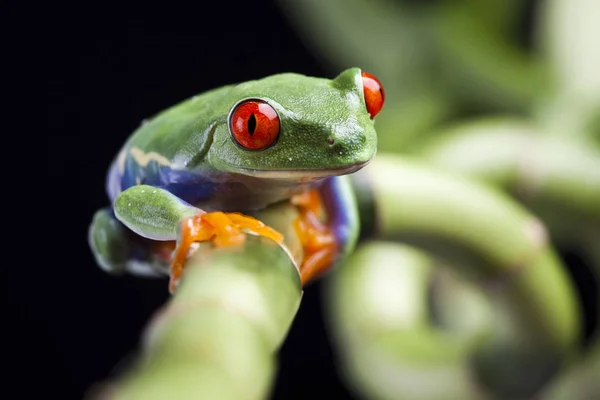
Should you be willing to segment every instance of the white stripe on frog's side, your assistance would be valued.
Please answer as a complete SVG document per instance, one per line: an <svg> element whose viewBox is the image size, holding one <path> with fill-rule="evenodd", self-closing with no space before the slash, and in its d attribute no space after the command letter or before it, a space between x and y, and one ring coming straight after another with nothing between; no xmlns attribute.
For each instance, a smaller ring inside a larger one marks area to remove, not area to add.
<svg viewBox="0 0 600 400"><path fill-rule="evenodd" d="M126 151L127 150L123 149L118 153L117 157L117 161L118 171L120 175L123 175L125 169L126 155Z"/></svg>
<svg viewBox="0 0 600 400"><path fill-rule="evenodd" d="M167 158L155 152L146 153L138 148L134 147L130 149L124 148L118 154L115 161L110 168L107 179L107 189L109 197L113 202L122 191L121 180L125 172L125 166L128 153L131 155L136 163L142 167L146 167L150 161L156 161L158 164L166 166L171 166L171 164ZM140 178L136 176L136 184L141 184Z"/></svg>
<svg viewBox="0 0 600 400"><path fill-rule="evenodd" d="M132 147L129 151L130 154L134 159L138 165L142 167L146 167L150 161L156 161L160 165L167 166L171 166L171 162L164 156L158 153L154 152L145 153L144 151L136 147Z"/></svg>

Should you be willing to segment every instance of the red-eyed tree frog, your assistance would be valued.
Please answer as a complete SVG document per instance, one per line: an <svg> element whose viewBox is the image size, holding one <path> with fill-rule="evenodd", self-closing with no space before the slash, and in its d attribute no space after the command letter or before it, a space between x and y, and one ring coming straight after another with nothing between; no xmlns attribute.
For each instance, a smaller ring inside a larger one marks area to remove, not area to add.
<svg viewBox="0 0 600 400"><path fill-rule="evenodd" d="M348 182L343 176L363 168L376 153L377 141L374 118L384 106L384 91L380 82L373 76L356 68L349 68L333 79L316 78L292 73L285 73L212 90L188 99L161 112L141 125L126 142L109 169L106 185L112 206L96 212L89 231L90 244L99 265L107 271L150 274L170 263L170 290L172 294L182 274L185 260L192 242L212 240L214 245L225 246L239 243L245 238L244 229L280 242L281 234L246 214L281 201L291 201L300 209L296 229L302 239L305 254L300 270L302 284L307 283L326 270L346 251L353 246L358 234L356 211L348 207ZM323 222L315 215L322 206L328 221Z"/></svg>

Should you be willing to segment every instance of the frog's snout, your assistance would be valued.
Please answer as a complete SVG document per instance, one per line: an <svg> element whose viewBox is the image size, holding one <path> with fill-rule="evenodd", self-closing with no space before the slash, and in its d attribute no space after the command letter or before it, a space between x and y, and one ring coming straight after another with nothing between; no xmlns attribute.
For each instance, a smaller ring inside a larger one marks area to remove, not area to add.
<svg viewBox="0 0 600 400"><path fill-rule="evenodd" d="M371 127L353 126L352 129L338 129L330 132L321 139L325 142L325 154L328 160L332 160L339 165L351 166L362 165L370 160L373 156L376 150L376 136L375 131Z"/></svg>
<svg viewBox="0 0 600 400"><path fill-rule="evenodd" d="M375 133L370 129L357 124L350 126L340 126L332 130L325 136L325 140L330 150L336 149L356 152L361 150L366 146L368 146L369 138L374 137Z"/></svg>

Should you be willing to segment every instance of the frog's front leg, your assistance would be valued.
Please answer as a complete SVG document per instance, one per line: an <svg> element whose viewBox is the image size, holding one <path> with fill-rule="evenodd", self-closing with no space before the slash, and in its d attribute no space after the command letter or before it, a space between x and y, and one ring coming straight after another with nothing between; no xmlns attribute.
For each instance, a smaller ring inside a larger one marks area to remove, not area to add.
<svg viewBox="0 0 600 400"><path fill-rule="evenodd" d="M174 247L174 242L156 242L137 235L125 227L115 216L112 209L108 207L98 210L94 215L89 230L89 243L97 263L103 270L111 274L119 274L128 273L148 277L161 277L168 270L172 252Z"/></svg>
<svg viewBox="0 0 600 400"><path fill-rule="evenodd" d="M176 241L177 245L171 263L169 290L172 294L183 272L185 262L192 244L196 242L212 240L214 246L222 246L241 245L245 239L243 230L247 229L262 236L268 237L279 243L283 241L282 235L254 218L237 213L207 212L192 206L166 190L145 185L139 185L128 188L115 199L114 208L115 216L126 226L139 235L152 240L161 241Z"/></svg>

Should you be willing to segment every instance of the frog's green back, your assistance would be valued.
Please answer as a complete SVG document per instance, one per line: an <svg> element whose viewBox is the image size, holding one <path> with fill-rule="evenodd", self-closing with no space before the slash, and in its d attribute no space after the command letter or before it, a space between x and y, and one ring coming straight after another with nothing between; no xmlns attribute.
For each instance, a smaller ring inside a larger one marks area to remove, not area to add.
<svg viewBox="0 0 600 400"><path fill-rule="evenodd" d="M283 73L212 90L188 99L160 113L136 130L118 157L119 172L129 184L161 176L170 171L177 171L181 174L194 170L196 175L232 173L264 177L294 178L346 173L361 167L372 158L376 150L376 135L373 122L365 102L361 72L360 68L349 68L333 79L311 77L294 73ZM237 103L251 99L266 102L278 115L278 133L273 145L256 151L241 146L232 138L227 119ZM180 179L176 173L171 179Z"/></svg>
<svg viewBox="0 0 600 400"><path fill-rule="evenodd" d="M141 153L145 153L145 159L149 161L153 158L174 164L187 163L191 158L200 156L206 152L210 146L210 136L208 132L211 124L222 116L227 107L225 100L233 85L228 85L196 95L162 111L143 123L132 135L125 146L125 152L130 154L132 148L138 149L131 154L137 158L137 162L143 164L144 157Z"/></svg>

